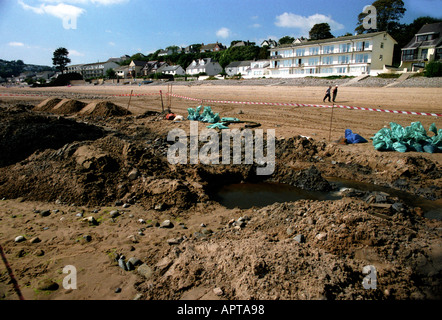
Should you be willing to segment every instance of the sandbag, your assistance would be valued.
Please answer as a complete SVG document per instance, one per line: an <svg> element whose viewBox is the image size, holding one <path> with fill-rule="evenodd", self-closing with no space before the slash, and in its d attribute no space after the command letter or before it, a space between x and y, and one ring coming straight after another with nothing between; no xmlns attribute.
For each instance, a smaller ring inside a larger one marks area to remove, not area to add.
<svg viewBox="0 0 442 320"><path fill-rule="evenodd" d="M442 129L438 130L434 123L431 125L429 131L433 133L435 136L429 137L423 125L419 122L414 122L409 126L405 128L396 123L390 122L390 128L383 128L376 133L372 138L374 148L379 151L391 151L404 152L411 151L433 153L442 152Z"/></svg>
<svg viewBox="0 0 442 320"><path fill-rule="evenodd" d="M369 142L364 138L358 134L352 132L352 131L353 130L347 129L345 131L345 137L347 141L348 144L365 143Z"/></svg>

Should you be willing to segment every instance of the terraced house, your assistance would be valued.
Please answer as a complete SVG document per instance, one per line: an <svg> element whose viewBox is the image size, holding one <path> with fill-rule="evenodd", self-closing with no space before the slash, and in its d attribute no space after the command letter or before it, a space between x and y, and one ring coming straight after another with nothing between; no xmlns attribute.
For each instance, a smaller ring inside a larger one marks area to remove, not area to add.
<svg viewBox="0 0 442 320"><path fill-rule="evenodd" d="M427 24L422 27L415 36L402 50L402 62L401 67L406 69L409 71L417 71L424 68L429 62L442 60L442 22L439 23Z"/></svg>
<svg viewBox="0 0 442 320"><path fill-rule="evenodd" d="M290 77L323 76L339 75L358 76L363 74L376 75L383 72L384 66L392 64L393 59L394 45L398 43L386 32L378 32L373 33L311 41L296 39L293 44L283 45L270 49L270 56L271 62L270 69L270 77Z"/></svg>

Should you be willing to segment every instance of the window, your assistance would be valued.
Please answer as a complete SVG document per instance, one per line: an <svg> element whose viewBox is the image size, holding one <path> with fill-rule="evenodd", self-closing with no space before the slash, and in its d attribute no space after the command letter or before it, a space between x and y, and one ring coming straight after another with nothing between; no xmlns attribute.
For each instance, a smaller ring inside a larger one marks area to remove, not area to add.
<svg viewBox="0 0 442 320"><path fill-rule="evenodd" d="M336 67L336 72L339 73L347 73L347 67L338 67L337 69Z"/></svg>
<svg viewBox="0 0 442 320"><path fill-rule="evenodd" d="M331 56L325 56L327 57L323 57L323 64L328 65L333 64L333 57Z"/></svg>
<svg viewBox="0 0 442 320"><path fill-rule="evenodd" d="M296 56L304 56L305 54L305 49L296 49Z"/></svg>
<svg viewBox="0 0 442 320"><path fill-rule="evenodd" d="M367 63L369 59L369 55L367 54L356 54L355 59L355 63Z"/></svg>
<svg viewBox="0 0 442 320"><path fill-rule="evenodd" d="M322 68L321 70L321 74L322 73L328 74L333 73L333 68Z"/></svg>
<svg viewBox="0 0 442 320"><path fill-rule="evenodd" d="M314 66L319 64L319 58L309 58L308 61L308 65L310 66Z"/></svg>
<svg viewBox="0 0 442 320"><path fill-rule="evenodd" d="M379 58L380 61L384 60L383 59L383 55L380 55Z"/></svg>
<svg viewBox="0 0 442 320"><path fill-rule="evenodd" d="M339 48L339 52L342 53L346 53L351 51L351 43L346 43L348 44L340 44Z"/></svg>
<svg viewBox="0 0 442 320"><path fill-rule="evenodd" d="M350 60L350 56L348 55L341 55L343 56L339 56L338 59L338 63L341 64L348 64Z"/></svg>
<svg viewBox="0 0 442 320"><path fill-rule="evenodd" d="M308 74L315 74L316 72L316 68L306 68L305 73Z"/></svg>
<svg viewBox="0 0 442 320"><path fill-rule="evenodd" d="M370 42L368 41L363 41L361 42L357 42L356 47L356 51L360 51L369 50L370 44Z"/></svg>
<svg viewBox="0 0 442 320"><path fill-rule="evenodd" d="M380 47L382 50L384 47L384 42L381 42Z"/></svg>
<svg viewBox="0 0 442 320"><path fill-rule="evenodd" d="M292 60L283 60L283 67L291 67L292 63Z"/></svg>
<svg viewBox="0 0 442 320"><path fill-rule="evenodd" d="M323 54L327 54L335 52L334 51L334 46L332 45L326 45L328 46L324 46L323 49Z"/></svg>
<svg viewBox="0 0 442 320"><path fill-rule="evenodd" d="M422 48L421 53L420 59L423 59L424 60L428 58L428 49L423 49Z"/></svg>
<svg viewBox="0 0 442 320"><path fill-rule="evenodd" d="M402 59L404 61L408 61L415 60L417 58L417 54L416 50L411 49L409 50L403 50Z"/></svg>
<svg viewBox="0 0 442 320"><path fill-rule="evenodd" d="M309 50L309 54L312 55L318 55L319 53L319 47L310 47Z"/></svg>

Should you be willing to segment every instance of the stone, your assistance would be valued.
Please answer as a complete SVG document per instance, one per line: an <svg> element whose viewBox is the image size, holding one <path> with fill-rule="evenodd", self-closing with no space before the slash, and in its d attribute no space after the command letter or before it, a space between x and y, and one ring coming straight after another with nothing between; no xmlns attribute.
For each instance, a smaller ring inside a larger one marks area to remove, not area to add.
<svg viewBox="0 0 442 320"><path fill-rule="evenodd" d="M123 258L119 257L121 258L118 260L118 265L125 271L127 271L127 266Z"/></svg>
<svg viewBox="0 0 442 320"><path fill-rule="evenodd" d="M40 249L34 252L34 254L35 256L40 257L44 255L44 251Z"/></svg>
<svg viewBox="0 0 442 320"><path fill-rule="evenodd" d="M133 257L129 259L128 262L129 262L135 267L142 264L142 261L139 259L135 257Z"/></svg>
<svg viewBox="0 0 442 320"><path fill-rule="evenodd" d="M89 235L84 235L83 238L86 242L88 242L92 241L92 237Z"/></svg>
<svg viewBox="0 0 442 320"><path fill-rule="evenodd" d="M59 286L57 283L52 280L48 279L46 279L39 283L37 290L44 291L54 291L58 290Z"/></svg>
<svg viewBox="0 0 442 320"><path fill-rule="evenodd" d="M30 238L29 242L32 243L32 244L41 242L41 240L37 237L35 237L31 239Z"/></svg>
<svg viewBox="0 0 442 320"><path fill-rule="evenodd" d="M320 233L318 234L317 234L315 238L320 241L322 241L327 239L327 233Z"/></svg>
<svg viewBox="0 0 442 320"><path fill-rule="evenodd" d="M131 205L127 203L125 203L125 205L124 203L122 207L125 208L129 208Z"/></svg>
<svg viewBox="0 0 442 320"><path fill-rule="evenodd" d="M82 220L89 223L89 225L98 225L98 223L96 219L92 216L88 217Z"/></svg>
<svg viewBox="0 0 442 320"><path fill-rule="evenodd" d="M128 175L129 180L133 180L132 181L138 178L139 174L139 171L137 169L133 169Z"/></svg>
<svg viewBox="0 0 442 320"><path fill-rule="evenodd" d="M167 243L170 245L178 245L183 242L184 239L182 237L180 238L172 238L167 240Z"/></svg>
<svg viewBox="0 0 442 320"><path fill-rule="evenodd" d="M213 292L216 296L222 296L223 294L223 290L220 288L215 288L214 287Z"/></svg>
<svg viewBox="0 0 442 320"><path fill-rule="evenodd" d="M292 227L288 227L286 231L287 235L289 236L293 235L295 231L294 230Z"/></svg>
<svg viewBox="0 0 442 320"><path fill-rule="evenodd" d="M205 228L201 230L201 233L205 235L209 235L213 234L213 231L211 229L207 229Z"/></svg>
<svg viewBox="0 0 442 320"><path fill-rule="evenodd" d="M133 265L130 261L127 261L126 263L126 267L127 271L131 271L135 269Z"/></svg>
<svg viewBox="0 0 442 320"><path fill-rule="evenodd" d="M155 205L154 209L158 211L162 211L166 208L165 207L164 203L160 203L160 204Z"/></svg>
<svg viewBox="0 0 442 320"><path fill-rule="evenodd" d="M153 272L152 268L145 264L142 264L137 268L137 272L142 276L147 279L151 278L153 274Z"/></svg>
<svg viewBox="0 0 442 320"><path fill-rule="evenodd" d="M301 234L298 235L293 238L296 242L301 243L305 243L305 237Z"/></svg>
<svg viewBox="0 0 442 320"><path fill-rule="evenodd" d="M114 218L119 216L120 215L118 210L114 210L109 213L109 214L111 218Z"/></svg>
<svg viewBox="0 0 442 320"><path fill-rule="evenodd" d="M15 238L15 242L18 243L22 242L26 240L24 236L18 236Z"/></svg>
<svg viewBox="0 0 442 320"><path fill-rule="evenodd" d="M46 217L50 215L51 213L51 211L49 210L44 210L40 212L40 216L42 217Z"/></svg>
<svg viewBox="0 0 442 320"><path fill-rule="evenodd" d="M119 293L123 290L120 288L116 288L114 292L117 293Z"/></svg>
<svg viewBox="0 0 442 320"><path fill-rule="evenodd" d="M167 220L163 221L160 225L160 228L172 228L174 227L173 223L169 220Z"/></svg>
<svg viewBox="0 0 442 320"><path fill-rule="evenodd" d="M161 277L163 275L164 275L171 266L172 266L173 262L170 258L166 257L165 257L159 261L155 266L159 272Z"/></svg>

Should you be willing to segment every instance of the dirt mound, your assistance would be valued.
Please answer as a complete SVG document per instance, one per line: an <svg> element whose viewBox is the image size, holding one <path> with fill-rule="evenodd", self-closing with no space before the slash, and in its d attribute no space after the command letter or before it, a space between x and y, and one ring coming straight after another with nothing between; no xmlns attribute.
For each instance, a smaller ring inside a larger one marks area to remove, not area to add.
<svg viewBox="0 0 442 320"><path fill-rule="evenodd" d="M63 100L59 98L50 98L45 100L36 106L34 109L36 111L51 112L53 109L55 107Z"/></svg>
<svg viewBox="0 0 442 320"><path fill-rule="evenodd" d="M80 112L87 104L83 102L76 100L66 99L64 99L59 103L51 110L53 113L62 114L72 114Z"/></svg>
<svg viewBox="0 0 442 320"><path fill-rule="evenodd" d="M131 112L111 102L107 101L102 101L96 102L91 103L81 110L80 114L93 116L98 118L99 116L104 117L116 116L117 117L121 116L130 115Z"/></svg>
<svg viewBox="0 0 442 320"><path fill-rule="evenodd" d="M47 116L43 116L30 112L25 109L15 109L13 113L7 108L0 107L0 117L2 120L0 124L0 154L3 154L0 158L0 167L7 166L25 159L37 150L57 149L68 143L75 141L94 140L104 135L103 131L97 127L76 122L76 121Z"/></svg>

